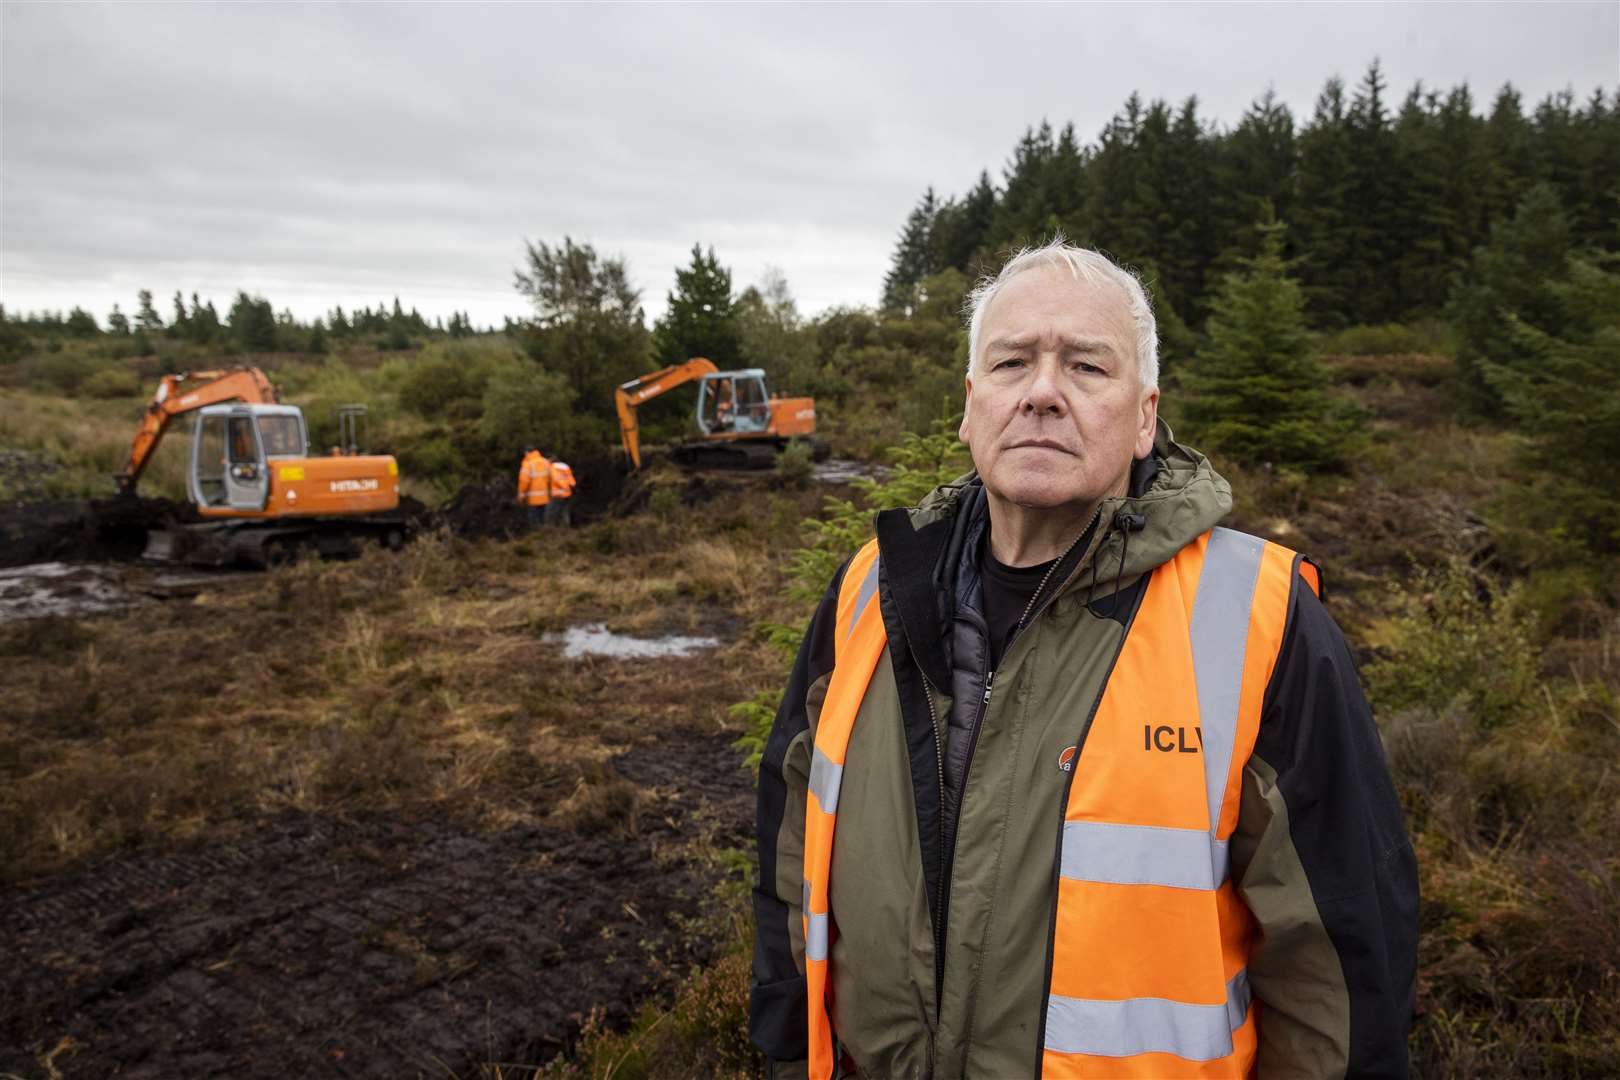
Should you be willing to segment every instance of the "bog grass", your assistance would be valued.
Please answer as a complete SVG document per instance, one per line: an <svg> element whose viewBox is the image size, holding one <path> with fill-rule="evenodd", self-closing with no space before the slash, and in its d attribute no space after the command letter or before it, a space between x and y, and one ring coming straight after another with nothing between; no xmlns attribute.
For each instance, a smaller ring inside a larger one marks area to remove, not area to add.
<svg viewBox="0 0 1620 1080"><path fill-rule="evenodd" d="M634 790L611 790L603 760L657 734L659 720L674 718L686 729L736 730L726 705L764 690L759 672L775 671L766 646L745 629L775 612L771 550L710 529L692 515L668 526L646 514L632 534L645 553L613 561L594 556L590 529L511 543L468 543L446 534L427 536L397 555L376 549L348 563L303 563L232 581L198 596L95 621L26 623L0 629L7 685L0 724L0 872L13 882L53 872L101 853L244 829L286 807L319 812L441 810L494 828L546 817L567 825L633 808ZM566 661L546 635L580 622L603 622L617 632L641 635L702 632L722 637L723 645L701 663Z"/></svg>

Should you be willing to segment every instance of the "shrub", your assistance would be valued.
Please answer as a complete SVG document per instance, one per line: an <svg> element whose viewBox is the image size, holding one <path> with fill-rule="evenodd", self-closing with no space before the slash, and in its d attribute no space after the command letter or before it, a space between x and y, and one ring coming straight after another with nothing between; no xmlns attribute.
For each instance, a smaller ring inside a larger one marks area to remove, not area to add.
<svg viewBox="0 0 1620 1080"><path fill-rule="evenodd" d="M730 714L744 724L744 733L731 743L735 748L745 753L745 765L757 773L782 695L777 690L766 690L747 701L735 703L729 707ZM789 650L796 649L797 641L788 643ZM773 637L773 644L779 643Z"/></svg>
<svg viewBox="0 0 1620 1080"><path fill-rule="evenodd" d="M136 372L127 368L104 368L93 373L84 382L81 389L85 395L95 398L114 398L134 396L140 394L142 389L140 379Z"/></svg>
<svg viewBox="0 0 1620 1080"><path fill-rule="evenodd" d="M666 520L670 519L680 509L680 496L676 488L670 485L661 485L654 488L649 496L648 507L651 513L658 518Z"/></svg>
<svg viewBox="0 0 1620 1080"><path fill-rule="evenodd" d="M475 419L480 415L485 392L493 373L500 369L509 369L518 359L511 349L501 345L493 346L466 341L431 344L400 371L392 361L385 367L388 381L397 380L400 403L405 409L430 419L453 417Z"/></svg>
<svg viewBox="0 0 1620 1080"><path fill-rule="evenodd" d="M1539 668L1529 620L1517 588L1498 589L1458 560L1438 570L1420 572L1414 585L1398 586L1397 602L1400 613L1393 622L1386 656L1367 668L1366 679L1374 704L1387 711L1419 707L1436 714L1457 701L1480 728L1494 728L1533 706Z"/></svg>
<svg viewBox="0 0 1620 1080"><path fill-rule="evenodd" d="M33 349L33 343L27 333L4 315L3 305L0 305L0 365L12 364L24 358Z"/></svg>
<svg viewBox="0 0 1620 1080"><path fill-rule="evenodd" d="M536 444L555 455L581 448L582 441L575 436L580 427L574 414L575 393L562 375L547 371L532 362L513 357L506 363L491 367L482 401L478 429L480 436L495 454L517 455L525 444Z"/></svg>
<svg viewBox="0 0 1620 1080"><path fill-rule="evenodd" d="M65 395L75 395L80 388L96 371L96 365L90 358L79 352L71 351L49 351L44 355L36 357L30 364L30 385L47 388Z"/></svg>
<svg viewBox="0 0 1620 1080"><path fill-rule="evenodd" d="M807 484L813 473L813 450L809 443L795 439L779 455L775 463L775 470L777 477L784 485L796 488L802 488Z"/></svg>
<svg viewBox="0 0 1620 1080"><path fill-rule="evenodd" d="M399 394L402 407L424 418L441 419L455 412L458 405L481 403L485 384L485 375L478 367L456 358L441 356L429 356L425 351L401 382Z"/></svg>
<svg viewBox="0 0 1620 1080"><path fill-rule="evenodd" d="M400 455L402 474L427 480L437 480L453 483L466 474L466 463L447 435L439 434L408 449L402 449Z"/></svg>
<svg viewBox="0 0 1620 1080"><path fill-rule="evenodd" d="M1448 328L1439 322L1428 321L1413 325L1393 324L1351 326L1323 338L1317 343L1316 353L1326 356L1385 356L1418 354L1425 355L1452 355L1455 350Z"/></svg>

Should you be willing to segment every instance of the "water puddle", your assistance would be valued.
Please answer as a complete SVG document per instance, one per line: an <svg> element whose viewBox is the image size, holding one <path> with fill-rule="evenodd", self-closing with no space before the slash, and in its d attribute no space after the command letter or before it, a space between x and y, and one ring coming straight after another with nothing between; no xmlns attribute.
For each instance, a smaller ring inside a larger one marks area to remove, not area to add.
<svg viewBox="0 0 1620 1080"><path fill-rule="evenodd" d="M812 476L817 482L837 484L846 484L861 478L881 480L888 476L891 471L887 466L846 459L829 459L813 466Z"/></svg>
<svg viewBox="0 0 1620 1080"><path fill-rule="evenodd" d="M0 569L0 623L56 616L87 616L120 611L154 600L191 597L227 579L248 576L239 573L147 568L120 564L78 564L48 562Z"/></svg>
<svg viewBox="0 0 1620 1080"><path fill-rule="evenodd" d="M564 633L546 634L544 640L562 645L565 658L576 659L592 656L626 659L684 657L701 650L718 647L721 641L716 637L668 635L652 638L638 638L609 631L605 624L593 623L568 628Z"/></svg>
<svg viewBox="0 0 1620 1080"><path fill-rule="evenodd" d="M57 616L104 613L129 607L143 599L124 590L113 568L49 562L0 570L0 622Z"/></svg>

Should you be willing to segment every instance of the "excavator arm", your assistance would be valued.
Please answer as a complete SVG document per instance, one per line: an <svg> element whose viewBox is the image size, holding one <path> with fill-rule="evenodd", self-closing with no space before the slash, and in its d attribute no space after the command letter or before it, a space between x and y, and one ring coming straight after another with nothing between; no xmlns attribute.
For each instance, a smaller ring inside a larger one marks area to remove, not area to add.
<svg viewBox="0 0 1620 1080"><path fill-rule="evenodd" d="M615 403L621 427L621 438L624 450L633 469L640 469L639 432L635 409L641 404L685 383L718 372L715 364L704 358L693 358L681 364L668 367L622 384L615 392Z"/></svg>
<svg viewBox="0 0 1620 1080"><path fill-rule="evenodd" d="M207 371L185 372L165 376L144 411L124 469L116 478L120 493L131 494L173 417L210 405L236 400L257 404L275 403L279 400L275 389L260 369L251 367ZM187 383L199 384L187 390Z"/></svg>

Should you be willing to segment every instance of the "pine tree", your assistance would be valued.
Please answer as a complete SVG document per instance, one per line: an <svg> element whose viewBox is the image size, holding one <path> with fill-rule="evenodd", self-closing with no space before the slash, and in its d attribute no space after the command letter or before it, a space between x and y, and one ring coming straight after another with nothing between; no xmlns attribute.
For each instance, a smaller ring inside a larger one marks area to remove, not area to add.
<svg viewBox="0 0 1620 1080"><path fill-rule="evenodd" d="M1050 124L1043 120L1038 129L1027 129L1014 149L1013 156L1003 169L1003 193L997 205L990 233L990 244L997 249L1018 247L1044 240L1049 232L1052 210L1047 201L1046 171L1056 155L1055 139Z"/></svg>
<svg viewBox="0 0 1620 1080"><path fill-rule="evenodd" d="M1550 335L1562 332L1565 313L1562 294L1554 287L1568 276L1572 233L1557 195L1549 185L1539 185L1529 190L1511 220L1499 222L1492 229L1490 243L1475 250L1467 271L1454 285L1446 313L1459 332L1458 373L1471 406L1488 415L1500 415L1503 401L1489 370L1510 369L1522 361L1510 329L1515 322Z"/></svg>
<svg viewBox="0 0 1620 1080"><path fill-rule="evenodd" d="M910 311L915 301L916 289L923 278L936 271L933 232L939 208L931 185L908 217L891 260L891 269L885 277L882 306L885 311L903 314Z"/></svg>
<svg viewBox="0 0 1620 1080"><path fill-rule="evenodd" d="M1343 256L1346 260L1344 312L1350 323L1383 323L1399 317L1401 305L1399 283L1393 270L1397 246L1392 232L1400 193L1397 189L1395 146L1389 113L1385 105L1386 83L1378 61L1372 62L1353 96L1347 116L1347 144L1349 151L1347 181L1349 217L1346 223L1349 246Z"/></svg>
<svg viewBox="0 0 1620 1080"><path fill-rule="evenodd" d="M263 297L250 297L245 292L239 291L233 304L229 316L231 336L243 350L250 352L268 352L276 349L276 320L271 305Z"/></svg>
<svg viewBox="0 0 1620 1080"><path fill-rule="evenodd" d="M1087 154L1079 141L1072 123L1064 125L1040 178L1041 199L1045 212L1045 220L1041 227L1042 234L1031 239L1045 240L1058 231L1071 236L1089 236L1092 230L1087 211L1089 191Z"/></svg>
<svg viewBox="0 0 1620 1080"><path fill-rule="evenodd" d="M1486 205L1486 221L1493 222L1510 216L1534 183L1534 133L1522 110L1522 99L1512 84L1505 84L1497 94L1485 124L1486 170L1476 179Z"/></svg>
<svg viewBox="0 0 1620 1080"><path fill-rule="evenodd" d="M1297 249L1301 254L1299 271L1313 320L1321 325L1340 326L1350 322L1356 262L1354 211L1349 181L1351 142L1343 84L1337 77L1328 81L1316 102L1311 122L1300 134L1296 212Z"/></svg>
<svg viewBox="0 0 1620 1080"><path fill-rule="evenodd" d="M993 224L997 196L987 171L981 171L978 181L961 200L947 200L935 218L930 240L940 268L953 268L975 277L990 269L980 265Z"/></svg>
<svg viewBox="0 0 1620 1080"><path fill-rule="evenodd" d="M1216 186L1217 174L1210 140L1198 115L1197 97L1188 97L1176 113L1164 143L1164 155L1153 170L1153 199L1147 208L1154 222L1153 252L1163 277L1163 287L1180 320L1201 323L1205 310L1205 277L1218 252L1218 203L1209 196ZM1138 261L1151 253L1138 253Z"/></svg>
<svg viewBox="0 0 1620 1080"><path fill-rule="evenodd" d="M99 333L100 329L92 314L76 305L67 317L63 324L64 331L71 336L82 337L90 337Z"/></svg>
<svg viewBox="0 0 1620 1080"><path fill-rule="evenodd" d="M151 291L142 289L138 294L138 308L136 322L137 328L148 331L162 330L165 325L153 306L153 295Z"/></svg>
<svg viewBox="0 0 1620 1080"><path fill-rule="evenodd" d="M197 293L193 292L191 299L191 312L189 321L190 333L188 340L201 344L212 344L222 337L222 326L216 310L211 300L206 305L201 303Z"/></svg>
<svg viewBox="0 0 1620 1080"><path fill-rule="evenodd" d="M1504 403L1506 414L1528 438L1523 456L1531 471L1531 489L1515 501L1540 538L1569 541L1599 557L1620 554L1620 501L1614 497L1614 478L1620 474L1620 262L1610 255L1600 260L1571 257L1561 280L1544 284L1542 290L1562 315L1556 328L1544 328L1510 310L1505 321L1506 343L1515 360L1511 365L1486 362L1485 375Z"/></svg>
<svg viewBox="0 0 1620 1080"><path fill-rule="evenodd" d="M121 335L129 335L131 328L128 317L121 312L119 305L115 303L107 318L107 328L110 333Z"/></svg>
<svg viewBox="0 0 1620 1080"><path fill-rule="evenodd" d="M1294 118L1286 104L1278 100L1274 90L1269 88L1261 97L1251 103L1234 129L1216 148L1220 158L1215 194L1221 202L1221 216L1228 224L1229 234L1219 239L1222 252L1234 247L1251 256L1258 248L1258 238L1250 232L1250 224L1261 217L1267 202L1280 220L1291 220L1296 147Z"/></svg>
<svg viewBox="0 0 1620 1080"><path fill-rule="evenodd" d="M1138 95L1132 93L1123 108L1102 131L1092 162L1085 218L1086 230L1075 235L1080 242L1093 244L1127 261L1158 256L1152 249L1157 208L1145 183L1150 157L1161 157L1167 149L1169 113L1163 102L1155 101L1145 111Z"/></svg>
<svg viewBox="0 0 1620 1080"><path fill-rule="evenodd" d="M1444 156L1445 145L1442 140L1443 107L1437 93L1424 90L1421 83L1414 86L1405 99L1393 125L1396 198L1383 228L1388 248L1382 275L1395 287L1386 319L1418 310L1435 312L1443 305L1450 276L1459 266L1452 261L1461 229L1460 216L1466 209L1447 199L1455 172Z"/></svg>
<svg viewBox="0 0 1620 1080"><path fill-rule="evenodd" d="M1610 251L1620 250L1620 91L1607 100L1603 88L1593 92L1580 118L1578 152L1580 163L1577 193L1573 196L1574 222L1581 235L1585 236L1593 246Z"/></svg>
<svg viewBox="0 0 1620 1080"><path fill-rule="evenodd" d="M1327 373L1312 355L1304 315L1304 297L1283 256L1283 225L1267 221L1256 226L1262 238L1260 253L1224 279L1207 326L1208 343L1181 375L1184 411L1197 436L1240 462L1317 470L1341 467L1350 448L1354 429L1344 410L1326 393Z"/></svg>
<svg viewBox="0 0 1620 1080"><path fill-rule="evenodd" d="M694 244L690 266L676 270L675 288L669 293L666 312L655 326L653 338L656 355L664 364L678 364L694 357L706 357L722 369L736 366L740 355L740 339L731 287L731 273L719 264L711 246L706 255L700 245Z"/></svg>
<svg viewBox="0 0 1620 1080"><path fill-rule="evenodd" d="M189 318L182 293L177 290L173 298L174 314L170 324L169 331L170 336L184 340L189 338L191 330Z"/></svg>

